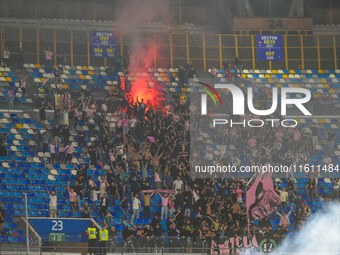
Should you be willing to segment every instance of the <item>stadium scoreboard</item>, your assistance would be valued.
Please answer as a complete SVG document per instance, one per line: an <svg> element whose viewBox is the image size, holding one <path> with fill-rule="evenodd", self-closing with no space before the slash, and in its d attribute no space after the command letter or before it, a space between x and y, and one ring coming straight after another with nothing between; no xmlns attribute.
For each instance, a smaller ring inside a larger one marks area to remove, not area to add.
<svg viewBox="0 0 340 255"><path fill-rule="evenodd" d="M50 233L49 236L49 242L65 242L66 238L66 234L64 233Z"/></svg>

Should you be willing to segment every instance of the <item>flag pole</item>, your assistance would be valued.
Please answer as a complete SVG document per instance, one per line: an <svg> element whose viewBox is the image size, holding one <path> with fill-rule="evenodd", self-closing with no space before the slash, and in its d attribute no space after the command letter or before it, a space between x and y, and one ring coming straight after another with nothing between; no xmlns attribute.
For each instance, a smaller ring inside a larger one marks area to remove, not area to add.
<svg viewBox="0 0 340 255"><path fill-rule="evenodd" d="M250 229L249 214L247 208L247 198L246 200L246 208L247 218L247 222L248 234L250 237ZM246 184L246 194L248 190L248 181Z"/></svg>
<svg viewBox="0 0 340 255"><path fill-rule="evenodd" d="M249 213L247 209L248 208L247 205L248 200L247 197L248 188L248 184L252 183L251 182L257 175L255 172L253 175L246 184L246 209L247 217L247 221L248 235L250 235L250 224L249 217Z"/></svg>
<svg viewBox="0 0 340 255"><path fill-rule="evenodd" d="M28 208L27 197L27 193L24 193L25 203L25 211L26 227L26 254L28 255L29 253L30 248L29 245L29 230L28 223L29 225L28 218Z"/></svg>

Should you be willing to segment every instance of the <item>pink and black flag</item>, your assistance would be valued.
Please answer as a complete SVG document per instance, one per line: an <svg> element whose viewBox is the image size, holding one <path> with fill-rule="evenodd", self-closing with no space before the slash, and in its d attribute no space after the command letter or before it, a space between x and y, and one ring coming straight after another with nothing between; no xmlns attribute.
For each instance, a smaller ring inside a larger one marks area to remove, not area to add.
<svg viewBox="0 0 340 255"><path fill-rule="evenodd" d="M263 176L262 171L261 173L256 174L251 178L247 184L246 199L247 214L249 221L256 219L261 219L266 217L270 214L277 210L278 207L281 202L279 195L275 191L273 185L272 173L268 173Z"/></svg>

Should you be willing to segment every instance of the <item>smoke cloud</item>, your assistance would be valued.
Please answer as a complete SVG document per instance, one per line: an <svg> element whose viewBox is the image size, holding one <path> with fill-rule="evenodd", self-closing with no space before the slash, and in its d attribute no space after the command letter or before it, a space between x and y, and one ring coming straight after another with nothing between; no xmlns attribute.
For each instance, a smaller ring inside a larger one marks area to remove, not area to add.
<svg viewBox="0 0 340 255"><path fill-rule="evenodd" d="M128 68L129 72L140 73L147 73L148 68L154 67L154 63L155 53L159 58L160 54L158 48L155 44L152 32L143 34L142 27L146 25L161 23L166 24L170 23L172 17L170 9L170 0L127 0L125 7L120 13L116 22L117 26L127 42L128 42L129 62ZM130 94L133 103L136 102L137 95L139 100L144 99L144 102L149 104L155 107L160 106L160 99L163 94L157 87L157 82L152 81L152 77L140 76L132 84ZM161 43L158 38L157 43Z"/></svg>
<svg viewBox="0 0 340 255"><path fill-rule="evenodd" d="M295 235L289 237L285 239L281 245L277 248L277 252L282 254L287 252L291 253L318 254L340 254L340 203L335 204L328 204L325 209L313 215L311 219L307 222L305 222L301 230Z"/></svg>
<svg viewBox="0 0 340 255"><path fill-rule="evenodd" d="M145 68L153 66L154 53L159 53L157 48L154 44L153 39L152 32L143 35L142 26L160 23L166 24L170 23L172 16L170 9L170 0L127 0L125 6L120 13L116 22L118 29L122 33L129 44L129 70L138 72L145 71Z"/></svg>

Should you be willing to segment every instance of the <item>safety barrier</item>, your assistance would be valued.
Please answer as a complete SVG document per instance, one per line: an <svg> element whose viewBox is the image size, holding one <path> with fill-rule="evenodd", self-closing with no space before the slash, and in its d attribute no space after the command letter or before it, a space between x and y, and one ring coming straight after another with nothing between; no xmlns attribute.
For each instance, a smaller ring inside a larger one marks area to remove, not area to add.
<svg viewBox="0 0 340 255"><path fill-rule="evenodd" d="M340 65L340 35L283 35L283 57L281 61L258 61L257 56L256 35L199 34L177 33L163 33L149 32L141 35L138 43L145 46L153 47L153 66L158 67L177 67L192 61L196 69L207 70L212 67L221 68L224 58L233 61L235 55L239 54L245 68L250 69L337 69ZM11 61L16 62L18 48L22 46L25 52L25 63L44 63L44 57L43 48L50 47L54 53L54 61L56 64L58 56L65 56L69 65L84 65L103 66L113 65L113 58L96 58L91 56L90 31L76 31L49 29L15 28L1 27L1 49L8 47L13 54ZM134 45L123 34L117 34L119 44L118 48L121 53L123 64L127 65L128 57L127 50Z"/></svg>

